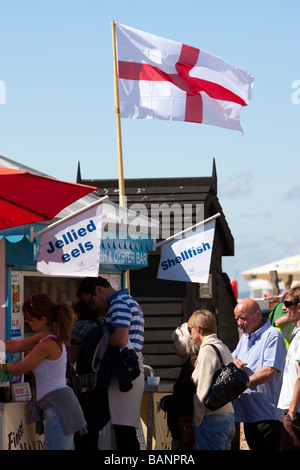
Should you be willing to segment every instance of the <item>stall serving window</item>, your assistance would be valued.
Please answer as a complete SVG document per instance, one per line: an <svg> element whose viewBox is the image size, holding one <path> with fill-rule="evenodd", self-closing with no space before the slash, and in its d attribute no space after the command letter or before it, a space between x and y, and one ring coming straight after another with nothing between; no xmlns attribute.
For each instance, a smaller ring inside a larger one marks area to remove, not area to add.
<svg viewBox="0 0 300 470"><path fill-rule="evenodd" d="M82 278L78 278L50 277L42 276L38 273L34 273L22 272L23 284L23 288L20 286L23 291L23 302L30 298L31 295L42 293L46 294L50 297L52 301L56 303L64 302L72 304L72 301L76 299L76 293ZM121 289L121 274L101 274L101 276L105 278L117 289ZM23 324L25 338L33 333L26 321Z"/></svg>
<svg viewBox="0 0 300 470"><path fill-rule="evenodd" d="M11 271L11 302L10 315L8 329L11 331L9 337L16 340L28 337L35 334L29 326L28 322L24 321L22 310L23 302L29 299L31 295L43 293L48 295L55 303L65 302L71 306L72 301L76 299L76 293L82 278L77 277L75 278L56 277L52 276L50 277L44 276L39 273L31 271ZM122 274L108 274L100 274L107 279L115 289L119 290L122 286ZM32 373L28 373L24 377L20 376L12 376L12 383L25 381L29 381L34 396L34 379ZM22 353L11 354L12 358L8 360L17 361L22 358Z"/></svg>

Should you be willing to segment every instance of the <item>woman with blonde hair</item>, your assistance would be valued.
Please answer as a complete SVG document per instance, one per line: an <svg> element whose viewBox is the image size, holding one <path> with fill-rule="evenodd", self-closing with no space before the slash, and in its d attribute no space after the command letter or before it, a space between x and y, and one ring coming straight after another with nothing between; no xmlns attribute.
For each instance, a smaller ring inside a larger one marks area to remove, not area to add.
<svg viewBox="0 0 300 470"><path fill-rule="evenodd" d="M71 311L63 304L56 305L46 294L33 295L23 304L23 314L29 325L36 334L22 340L13 340L5 341L6 352L12 353L30 351L21 361L7 364L8 374L21 375L29 371L34 373L36 384L36 402L29 403L29 422L40 422L39 433L44 431L45 443L44 450L73 450L73 436L76 431L84 431L86 424L80 405L74 392L66 383L66 366L67 362L66 347L70 339L73 317Z"/></svg>
<svg viewBox="0 0 300 470"><path fill-rule="evenodd" d="M231 354L228 348L217 336L217 326L216 321L212 313L207 310L197 310L192 315L188 321L188 325L191 337L194 343L200 347L195 367L192 378L196 386L196 393L194 396L194 431L197 450L230 450L231 446L231 442L235 433L234 410L231 402L217 410L212 411L205 407L204 401L208 393L212 383L214 375L221 367L220 361L215 350L211 345L215 345L221 354L224 363L233 362Z"/></svg>

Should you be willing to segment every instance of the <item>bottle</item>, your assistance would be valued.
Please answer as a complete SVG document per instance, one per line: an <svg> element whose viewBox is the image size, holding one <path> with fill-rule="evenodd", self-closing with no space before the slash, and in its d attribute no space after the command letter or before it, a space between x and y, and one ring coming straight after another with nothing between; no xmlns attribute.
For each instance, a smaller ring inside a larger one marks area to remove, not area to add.
<svg viewBox="0 0 300 470"><path fill-rule="evenodd" d="M7 370L7 366L5 362L2 367L2 372L0 372L0 402L10 402L11 400L11 386L10 377Z"/></svg>

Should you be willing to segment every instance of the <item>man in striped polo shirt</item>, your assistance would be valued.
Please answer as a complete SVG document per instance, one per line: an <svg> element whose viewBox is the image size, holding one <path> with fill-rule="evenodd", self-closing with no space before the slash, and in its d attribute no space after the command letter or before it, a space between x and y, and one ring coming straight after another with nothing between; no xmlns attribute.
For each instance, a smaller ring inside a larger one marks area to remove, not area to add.
<svg viewBox="0 0 300 470"><path fill-rule="evenodd" d="M88 277L83 280L78 290L78 296L83 300L91 305L93 309L103 308L103 303L107 302L108 306L108 313L106 322L111 324L114 328L110 338L109 345L115 347L123 348L127 346L134 348L139 360L141 374L133 382L133 386L131 390L127 392L121 392L119 389L118 377L114 377L111 382L108 392L111 423L114 424L117 450L140 450L139 442L136 435L136 428L139 424L140 420L140 410L144 387L144 379L142 355L141 352L144 340L144 317L141 308L132 296L130 296L127 289L122 289L117 291L109 284L107 280L101 277L93 278Z"/></svg>

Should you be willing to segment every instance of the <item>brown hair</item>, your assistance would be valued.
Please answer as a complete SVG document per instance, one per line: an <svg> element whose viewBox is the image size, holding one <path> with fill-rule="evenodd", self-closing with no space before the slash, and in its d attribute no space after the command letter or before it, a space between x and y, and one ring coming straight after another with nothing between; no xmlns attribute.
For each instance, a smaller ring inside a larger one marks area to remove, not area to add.
<svg viewBox="0 0 300 470"><path fill-rule="evenodd" d="M284 297L285 299L288 295L294 303L300 303L300 285L296 285L296 286L292 288L288 291L286 293Z"/></svg>
<svg viewBox="0 0 300 470"><path fill-rule="evenodd" d="M47 324L51 329L52 333L56 335L58 339L67 344L69 344L71 335L71 331L73 324L73 316L71 310L63 303L57 305L45 294L37 294L32 296L24 303L22 308L25 319L33 317L39 319L43 317L47 318Z"/></svg>

